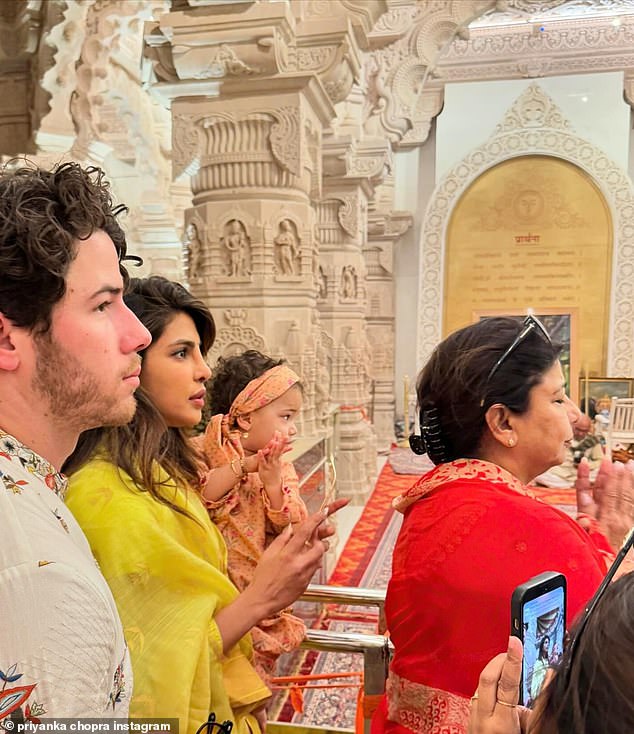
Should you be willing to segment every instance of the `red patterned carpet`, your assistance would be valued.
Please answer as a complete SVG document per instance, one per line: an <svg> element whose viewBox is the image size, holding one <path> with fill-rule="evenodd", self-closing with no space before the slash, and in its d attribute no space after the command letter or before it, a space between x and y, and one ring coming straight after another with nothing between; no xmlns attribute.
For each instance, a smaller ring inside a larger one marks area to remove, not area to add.
<svg viewBox="0 0 634 734"><path fill-rule="evenodd" d="M365 571L368 567L383 537L394 512L390 504L395 497L409 489L416 480L416 476L395 473L387 461L379 476L373 491L341 554L338 562L329 580L329 584L344 586L358 586Z"/></svg>
<svg viewBox="0 0 634 734"><path fill-rule="evenodd" d="M416 480L416 476L396 474L387 462L378 478L373 491L341 554L338 562L329 579L330 584L335 585L386 588L391 567L391 553L400 523L391 507L392 499L409 488ZM353 729L358 690L351 688L306 691L303 700L303 714L295 712L287 692L281 691L276 694L269 714L271 719L319 727ZM321 674L360 670L364 665L360 654L334 654L306 651L294 655L292 659L281 661L285 674ZM376 610L359 607L340 607L330 604L322 612L314 626L339 632L376 632L378 623Z"/></svg>

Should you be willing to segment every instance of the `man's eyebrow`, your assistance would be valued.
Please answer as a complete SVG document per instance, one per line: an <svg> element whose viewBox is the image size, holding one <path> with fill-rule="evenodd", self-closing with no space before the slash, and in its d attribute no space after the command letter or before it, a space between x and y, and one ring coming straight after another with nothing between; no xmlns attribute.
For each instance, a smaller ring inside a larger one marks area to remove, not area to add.
<svg viewBox="0 0 634 734"><path fill-rule="evenodd" d="M106 285L96 291L90 296L90 300L102 295L107 294L115 296L119 295L123 292L123 288L121 287L110 286Z"/></svg>

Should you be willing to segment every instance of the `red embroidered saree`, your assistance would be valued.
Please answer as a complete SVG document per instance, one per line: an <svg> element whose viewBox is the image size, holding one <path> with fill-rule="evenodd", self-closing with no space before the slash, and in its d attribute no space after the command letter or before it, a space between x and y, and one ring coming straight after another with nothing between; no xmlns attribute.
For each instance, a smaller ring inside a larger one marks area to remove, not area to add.
<svg viewBox="0 0 634 734"><path fill-rule="evenodd" d="M477 460L460 460L438 466L423 477L404 495L393 501L405 517L394 551L392 576L387 591L386 610L388 626L396 651L391 667L386 700L373 721L373 732L432 734L466 734L470 699L476 689L480 672L492 657L506 649L510 627L510 598L515 587L538 573L550 570L564 572L568 582L568 625L597 588L607 567L589 536L566 514L535 499L515 477L494 464Z"/></svg>

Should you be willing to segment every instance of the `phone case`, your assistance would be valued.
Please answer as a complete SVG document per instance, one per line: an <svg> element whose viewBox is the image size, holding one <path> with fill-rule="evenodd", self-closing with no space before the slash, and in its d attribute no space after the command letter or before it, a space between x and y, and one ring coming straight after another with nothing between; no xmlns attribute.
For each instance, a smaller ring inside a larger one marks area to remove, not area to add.
<svg viewBox="0 0 634 734"><path fill-rule="evenodd" d="M555 663L563 652L563 642L565 634L566 606L566 579L563 574L556 572L544 572L520 585L514 590L511 600L511 634L521 639L525 648L524 653L520 691L520 704L531 705L539 690L548 667Z"/></svg>

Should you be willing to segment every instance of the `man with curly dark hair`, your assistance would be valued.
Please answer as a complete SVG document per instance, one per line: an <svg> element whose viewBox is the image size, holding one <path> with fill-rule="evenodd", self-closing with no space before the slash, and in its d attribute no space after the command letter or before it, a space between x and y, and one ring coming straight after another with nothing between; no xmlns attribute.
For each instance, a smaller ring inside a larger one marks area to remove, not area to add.
<svg viewBox="0 0 634 734"><path fill-rule="evenodd" d="M102 171L67 162L51 171L30 167L0 171L0 538L0 608L3 612L0 627L0 718L5 725L43 717L127 716L131 679L123 631L112 596L92 556L84 534L64 504L66 480L59 470L83 430L128 422L135 412L134 392L139 384L140 362L137 352L150 344L149 334L123 302L125 238Z"/></svg>

